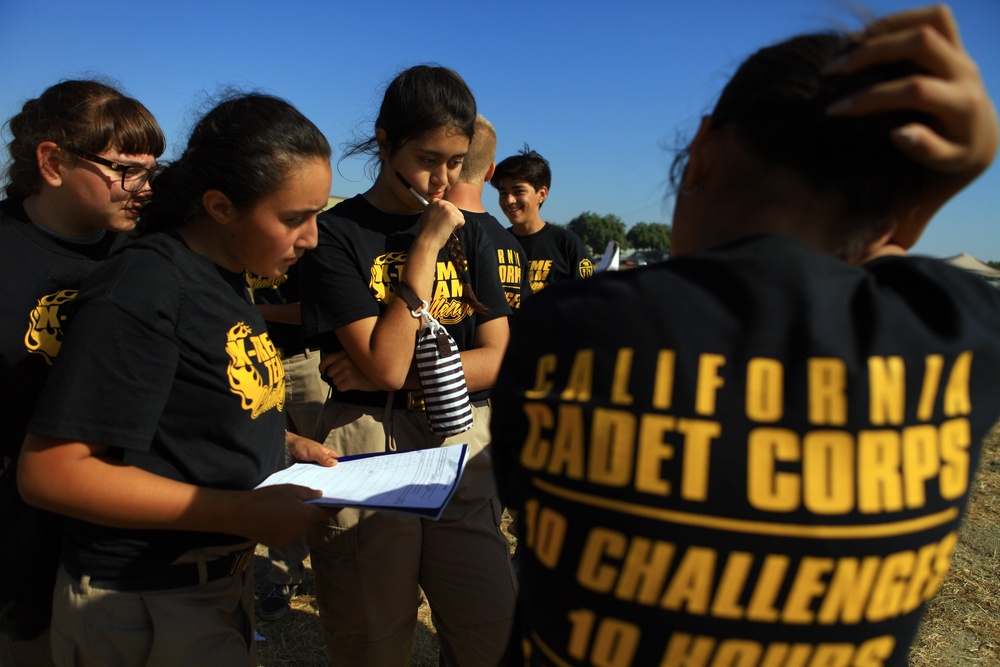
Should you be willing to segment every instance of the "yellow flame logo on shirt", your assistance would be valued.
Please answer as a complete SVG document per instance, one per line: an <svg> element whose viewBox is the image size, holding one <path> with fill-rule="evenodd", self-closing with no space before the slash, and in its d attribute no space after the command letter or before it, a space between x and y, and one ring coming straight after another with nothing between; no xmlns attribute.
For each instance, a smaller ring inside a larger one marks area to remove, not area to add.
<svg viewBox="0 0 1000 667"><path fill-rule="evenodd" d="M453 263L438 261L436 265L433 293L429 302L429 311L441 324L456 324L473 313L472 308L461 299L464 289ZM371 267L369 289L379 303L386 304L395 293L394 285L403 279L405 264L408 254L400 252L390 252L375 258Z"/></svg>
<svg viewBox="0 0 1000 667"><path fill-rule="evenodd" d="M62 324L66 319L66 313L60 314L60 307L74 299L78 295L78 290L61 290L52 294L44 296L38 300L38 305L29 313L29 325L24 340L28 352L42 355L48 365L52 365L59 352L64 333Z"/></svg>
<svg viewBox="0 0 1000 667"><path fill-rule="evenodd" d="M285 394L284 370L279 353L266 332L254 336L252 329L241 321L228 331L226 350L230 360L227 370L231 391L241 399L243 409L251 411L251 418L255 419L271 408L283 409Z"/></svg>
<svg viewBox="0 0 1000 667"><path fill-rule="evenodd" d="M380 304L387 304L390 296L395 292L393 285L398 280L408 253L395 252L390 253L376 257L371 267L369 288L376 299Z"/></svg>

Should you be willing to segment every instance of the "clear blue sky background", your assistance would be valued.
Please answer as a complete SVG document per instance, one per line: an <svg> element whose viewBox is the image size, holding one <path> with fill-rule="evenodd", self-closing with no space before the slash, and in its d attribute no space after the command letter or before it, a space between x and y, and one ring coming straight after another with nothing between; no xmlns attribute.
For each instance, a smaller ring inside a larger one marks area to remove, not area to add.
<svg viewBox="0 0 1000 667"><path fill-rule="evenodd" d="M369 134L383 88L400 68L431 61L457 69L475 92L481 112L493 121L499 133L498 159L514 153L527 143L550 160L554 185L543 211L546 220L563 224L584 211L617 215L627 224L671 221L665 194L671 147L679 136L690 136L735 67L756 48L800 32L858 26L853 6L881 14L921 4L918 0L869 0L863 4L831 0L545 0L501 2L448 2L216 0L99 1L89 0L0 0L0 116L7 120L24 102L60 79L95 75L109 78L149 107L163 127L169 142L167 159L182 146L192 122L211 95L228 86L265 91L291 100L325 132L335 150L334 195L350 196L368 188L361 160L335 163L343 143L357 133ZM941 257L967 252L983 260L1000 260L1000 163L996 165L942 211L915 251ZM953 0L966 47L977 60L992 96L1000 98L1000 0ZM503 222L493 189L486 187L486 207Z"/></svg>

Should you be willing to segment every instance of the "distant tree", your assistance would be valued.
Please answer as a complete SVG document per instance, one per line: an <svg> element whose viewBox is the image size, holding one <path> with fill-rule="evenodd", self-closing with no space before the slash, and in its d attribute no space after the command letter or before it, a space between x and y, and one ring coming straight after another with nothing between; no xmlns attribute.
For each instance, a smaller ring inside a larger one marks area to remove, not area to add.
<svg viewBox="0 0 1000 667"><path fill-rule="evenodd" d="M992 260L985 262L990 266L994 268L999 269L1000 269L1000 261L996 261Z"/></svg>
<svg viewBox="0 0 1000 667"><path fill-rule="evenodd" d="M637 222L629 229L626 237L631 247L656 250L669 250L671 246L671 235L672 229L670 225L662 223L655 223Z"/></svg>
<svg viewBox="0 0 1000 667"><path fill-rule="evenodd" d="M613 240L624 245L626 238L626 230L625 225L619 217L612 214L601 216L589 211L581 214L571 220L567 225L570 230L577 234L590 249L592 253L602 253L609 241Z"/></svg>

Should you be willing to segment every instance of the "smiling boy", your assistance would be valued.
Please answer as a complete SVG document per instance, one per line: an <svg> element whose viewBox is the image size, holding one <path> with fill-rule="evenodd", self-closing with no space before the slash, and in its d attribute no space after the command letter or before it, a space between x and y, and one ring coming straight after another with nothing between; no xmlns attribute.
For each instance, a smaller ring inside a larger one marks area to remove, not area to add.
<svg viewBox="0 0 1000 667"><path fill-rule="evenodd" d="M506 158L498 164L490 183L499 191L499 206L511 223L509 230L518 239L528 258L531 291L536 293L551 283L589 277L593 274L593 265L586 248L579 236L566 228L546 223L540 216L540 209L547 197L551 182L551 172L548 162L538 153L526 147L516 155Z"/></svg>

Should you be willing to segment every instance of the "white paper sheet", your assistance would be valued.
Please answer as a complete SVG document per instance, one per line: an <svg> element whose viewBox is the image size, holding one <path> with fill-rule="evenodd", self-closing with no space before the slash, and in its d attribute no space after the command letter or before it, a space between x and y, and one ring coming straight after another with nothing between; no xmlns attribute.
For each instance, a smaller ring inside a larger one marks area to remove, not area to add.
<svg viewBox="0 0 1000 667"><path fill-rule="evenodd" d="M329 505L410 512L437 519L454 492L465 466L468 445L463 444L406 452L390 452L341 458L335 466L329 468L301 462L271 475L257 487L280 484L293 484L319 490L324 496L311 502Z"/></svg>

